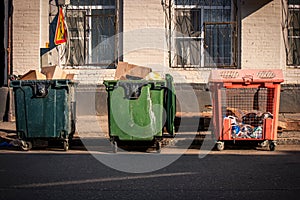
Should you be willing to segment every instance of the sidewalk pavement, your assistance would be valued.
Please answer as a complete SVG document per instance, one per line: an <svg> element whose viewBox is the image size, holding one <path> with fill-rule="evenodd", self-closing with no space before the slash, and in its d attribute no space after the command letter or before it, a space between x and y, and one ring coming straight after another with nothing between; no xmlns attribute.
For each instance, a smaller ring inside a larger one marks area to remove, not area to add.
<svg viewBox="0 0 300 200"><path fill-rule="evenodd" d="M98 137L105 138L109 138L108 131L108 116L99 116L85 115L83 116L77 116L76 131L74 138L79 139ZM280 114L279 119L279 127L277 145L300 145L300 113L295 114ZM0 144L3 142L8 142L16 137L16 122L0 122ZM209 134L203 130L197 134L201 140L202 136ZM185 133L177 133L177 136L181 134L180 138L184 138Z"/></svg>

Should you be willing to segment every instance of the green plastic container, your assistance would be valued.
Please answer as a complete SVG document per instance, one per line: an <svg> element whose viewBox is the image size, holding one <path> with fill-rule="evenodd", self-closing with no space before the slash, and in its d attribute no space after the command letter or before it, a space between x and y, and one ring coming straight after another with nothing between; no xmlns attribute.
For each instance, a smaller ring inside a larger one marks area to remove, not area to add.
<svg viewBox="0 0 300 200"><path fill-rule="evenodd" d="M158 141L157 145L159 150L161 145L159 142L163 136L163 129L165 127L170 136L174 136L174 123L176 103L175 98L175 91L173 83L173 79L171 75L167 74L165 80L110 80L104 81L104 84L108 93L108 106L109 128L109 135L115 146L117 141Z"/></svg>
<svg viewBox="0 0 300 200"><path fill-rule="evenodd" d="M10 84L14 91L15 104L16 126L17 134L21 142L21 146L23 150L29 150L37 141L62 140L64 149L68 151L69 145L68 140L71 139L75 131L75 110L74 89L75 83L66 79L60 79L58 80L22 80L12 81Z"/></svg>

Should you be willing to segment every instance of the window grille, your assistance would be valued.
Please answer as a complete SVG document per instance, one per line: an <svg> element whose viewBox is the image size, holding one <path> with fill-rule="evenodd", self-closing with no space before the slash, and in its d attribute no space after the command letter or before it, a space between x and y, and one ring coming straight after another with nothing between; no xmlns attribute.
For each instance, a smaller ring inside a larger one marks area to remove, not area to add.
<svg viewBox="0 0 300 200"><path fill-rule="evenodd" d="M293 0L289 0L288 3L288 25L287 29L288 39L287 58L287 64L290 65L300 65L300 1Z"/></svg>
<svg viewBox="0 0 300 200"><path fill-rule="evenodd" d="M69 32L69 41L70 43L67 47L67 51L71 51L70 56L67 64L73 66L93 66L107 68L115 64L116 52L116 40L115 36L116 32L116 0L71 0L66 9L66 20Z"/></svg>
<svg viewBox="0 0 300 200"><path fill-rule="evenodd" d="M236 54L237 28L235 20L236 14L232 12L233 9L232 0L218 1L192 0L175 0L174 11L175 13L174 18L173 49L173 56L172 66L175 67L232 67L236 67Z"/></svg>

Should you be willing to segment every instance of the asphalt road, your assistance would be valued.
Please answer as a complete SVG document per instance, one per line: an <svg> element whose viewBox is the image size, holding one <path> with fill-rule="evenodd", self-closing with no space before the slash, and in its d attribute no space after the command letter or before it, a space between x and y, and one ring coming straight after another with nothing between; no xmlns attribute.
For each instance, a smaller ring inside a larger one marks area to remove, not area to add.
<svg viewBox="0 0 300 200"><path fill-rule="evenodd" d="M243 149L226 150L221 152L212 151L208 155L199 157L198 150L190 149L187 153L181 156L170 154L140 153L136 152L132 153L105 154L112 160L117 160L120 155L131 155L122 161L129 166L135 167L135 157L155 156L156 162L167 160L174 156L179 158L165 167L152 172L144 173L127 173L116 170L99 161L104 154L100 153L93 156L90 152L79 150L71 150L66 153L62 151L35 150L27 152L0 150L0 199L6 200L13 199L104 199L212 199L299 199L300 191L300 150L299 145L293 148L289 147L285 148L281 147L277 151L273 152L263 150ZM156 165L152 161L144 166L148 165Z"/></svg>

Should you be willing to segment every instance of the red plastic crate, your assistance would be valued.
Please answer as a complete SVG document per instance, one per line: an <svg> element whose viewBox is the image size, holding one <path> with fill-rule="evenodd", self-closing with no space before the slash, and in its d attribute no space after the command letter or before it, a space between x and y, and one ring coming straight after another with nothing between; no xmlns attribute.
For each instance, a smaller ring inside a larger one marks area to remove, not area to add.
<svg viewBox="0 0 300 200"><path fill-rule="evenodd" d="M220 69L216 70L212 70L210 78L210 87L213 104L213 119L212 119L214 127L213 134L217 141L217 150L224 150L224 141L256 141L260 144L269 145L270 150L274 150L276 144L279 106L280 98L280 85L283 81L283 75L281 70L233 70Z"/></svg>

